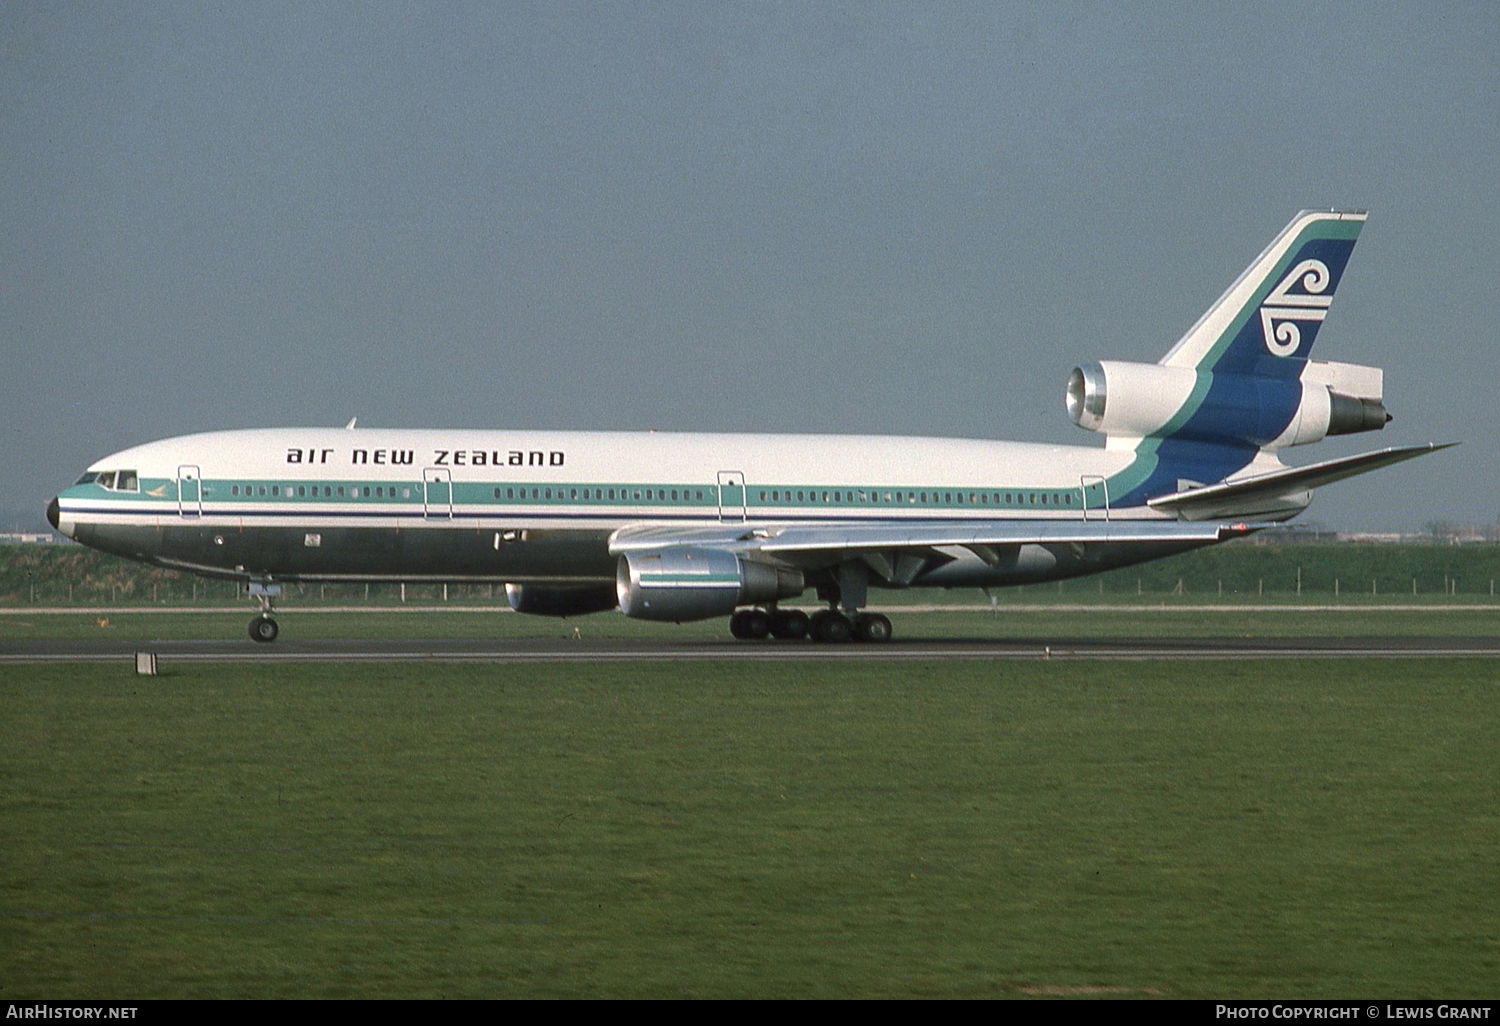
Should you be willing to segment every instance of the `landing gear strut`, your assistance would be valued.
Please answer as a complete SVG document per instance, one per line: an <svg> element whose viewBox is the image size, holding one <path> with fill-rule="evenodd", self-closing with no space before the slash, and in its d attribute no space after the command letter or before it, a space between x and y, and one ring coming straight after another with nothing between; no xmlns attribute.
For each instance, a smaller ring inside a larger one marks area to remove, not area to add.
<svg viewBox="0 0 1500 1026"><path fill-rule="evenodd" d="M260 601L261 613L249 623L249 635L252 640L263 643L268 643L275 640L279 632L279 626L272 616L274 598L279 596L281 589L279 584L266 584L252 581L249 586L250 594Z"/></svg>
<svg viewBox="0 0 1500 1026"><path fill-rule="evenodd" d="M828 608L815 613L811 620L811 633L815 641L827 643L840 643L852 640L864 642L886 642L892 637L892 624L883 614L861 612L867 600L869 567L861 560L847 560L839 565L831 579L818 586L818 597L828 603Z"/></svg>

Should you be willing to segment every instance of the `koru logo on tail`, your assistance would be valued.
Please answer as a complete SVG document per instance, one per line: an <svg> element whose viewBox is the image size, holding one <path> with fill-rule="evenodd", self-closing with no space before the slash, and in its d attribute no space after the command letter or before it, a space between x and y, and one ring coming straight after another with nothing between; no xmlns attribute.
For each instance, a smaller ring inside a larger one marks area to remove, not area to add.
<svg viewBox="0 0 1500 1026"><path fill-rule="evenodd" d="M1323 294L1331 283L1331 274L1326 264L1316 259L1307 259L1298 264L1271 292L1260 307L1260 316L1267 350L1277 357L1289 357L1299 349L1302 337L1298 322L1321 322L1325 318L1332 301L1332 294Z"/></svg>

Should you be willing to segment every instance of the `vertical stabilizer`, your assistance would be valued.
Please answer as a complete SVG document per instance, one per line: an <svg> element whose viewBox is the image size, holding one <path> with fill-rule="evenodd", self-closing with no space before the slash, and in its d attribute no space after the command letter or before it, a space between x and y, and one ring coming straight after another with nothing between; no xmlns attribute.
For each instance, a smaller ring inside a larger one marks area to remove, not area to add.
<svg viewBox="0 0 1500 1026"><path fill-rule="evenodd" d="M1365 211L1302 211L1159 362L1163 365L1204 371L1281 378L1299 377L1367 216Z"/></svg>

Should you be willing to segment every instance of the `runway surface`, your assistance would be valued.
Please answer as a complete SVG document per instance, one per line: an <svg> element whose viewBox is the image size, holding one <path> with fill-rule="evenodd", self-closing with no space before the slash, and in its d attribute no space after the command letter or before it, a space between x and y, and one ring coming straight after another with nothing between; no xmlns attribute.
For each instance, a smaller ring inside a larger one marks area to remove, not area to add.
<svg viewBox="0 0 1500 1026"><path fill-rule="evenodd" d="M821 645L808 642L731 642L697 639L462 639L282 640L269 644L228 640L159 641L105 640L0 640L0 663L44 663L133 662L136 652L155 652L161 665L178 662L295 663L474 663L748 660L773 661L1071 659L1155 660L1327 658L1500 658L1500 637L1460 637L1093 638L1083 639L915 639L876 644Z"/></svg>

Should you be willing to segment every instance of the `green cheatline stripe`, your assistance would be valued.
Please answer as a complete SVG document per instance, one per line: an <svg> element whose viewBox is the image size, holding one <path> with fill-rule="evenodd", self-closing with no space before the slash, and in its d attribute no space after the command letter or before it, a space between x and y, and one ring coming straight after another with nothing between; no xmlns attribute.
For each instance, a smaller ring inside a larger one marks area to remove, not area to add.
<svg viewBox="0 0 1500 1026"><path fill-rule="evenodd" d="M1160 462L1158 451L1163 438L1149 437L1141 440L1137 445L1132 462L1124 469L1108 478L1107 489L1112 501L1129 494L1151 477Z"/></svg>
<svg viewBox="0 0 1500 1026"><path fill-rule="evenodd" d="M200 502L223 506L316 502L352 506L397 504L417 508L434 505L525 507L544 505L587 508L633 506L717 509L720 505L717 485L597 484L518 482L465 482L424 489L423 482L340 480L288 483L281 479L253 480L203 481L198 498L185 500L196 506ZM910 509L959 509L977 506L1005 509L1059 508L1078 511L1084 505L1082 488L1048 488L986 485L902 487L788 486L769 485L727 489L723 505L758 510L899 507ZM98 496L115 501L177 504L176 492L152 496L148 493L164 485L175 490L173 479L151 479L139 493L111 491L96 487ZM321 492L326 486L336 494L292 494L290 488ZM229 494L234 485L248 494ZM361 493L336 495L338 488ZM494 496L497 488L515 497ZM800 491L809 497L801 500L791 497ZM375 495L376 490L391 491L390 495ZM779 495L761 500L760 493Z"/></svg>
<svg viewBox="0 0 1500 1026"><path fill-rule="evenodd" d="M644 586L667 587L686 586L701 587L705 586L718 587L740 587L740 580L736 577L728 577L724 575L711 575L692 576L648 574L642 573L639 582Z"/></svg>
<svg viewBox="0 0 1500 1026"><path fill-rule="evenodd" d="M1213 375L1210 371L1198 371L1194 387L1183 404L1157 435L1142 439L1137 445L1134 458L1128 466L1110 477L1107 484L1109 495L1115 497L1125 496L1149 479L1159 463L1158 451L1163 441L1182 427L1198 410L1211 388Z"/></svg>

